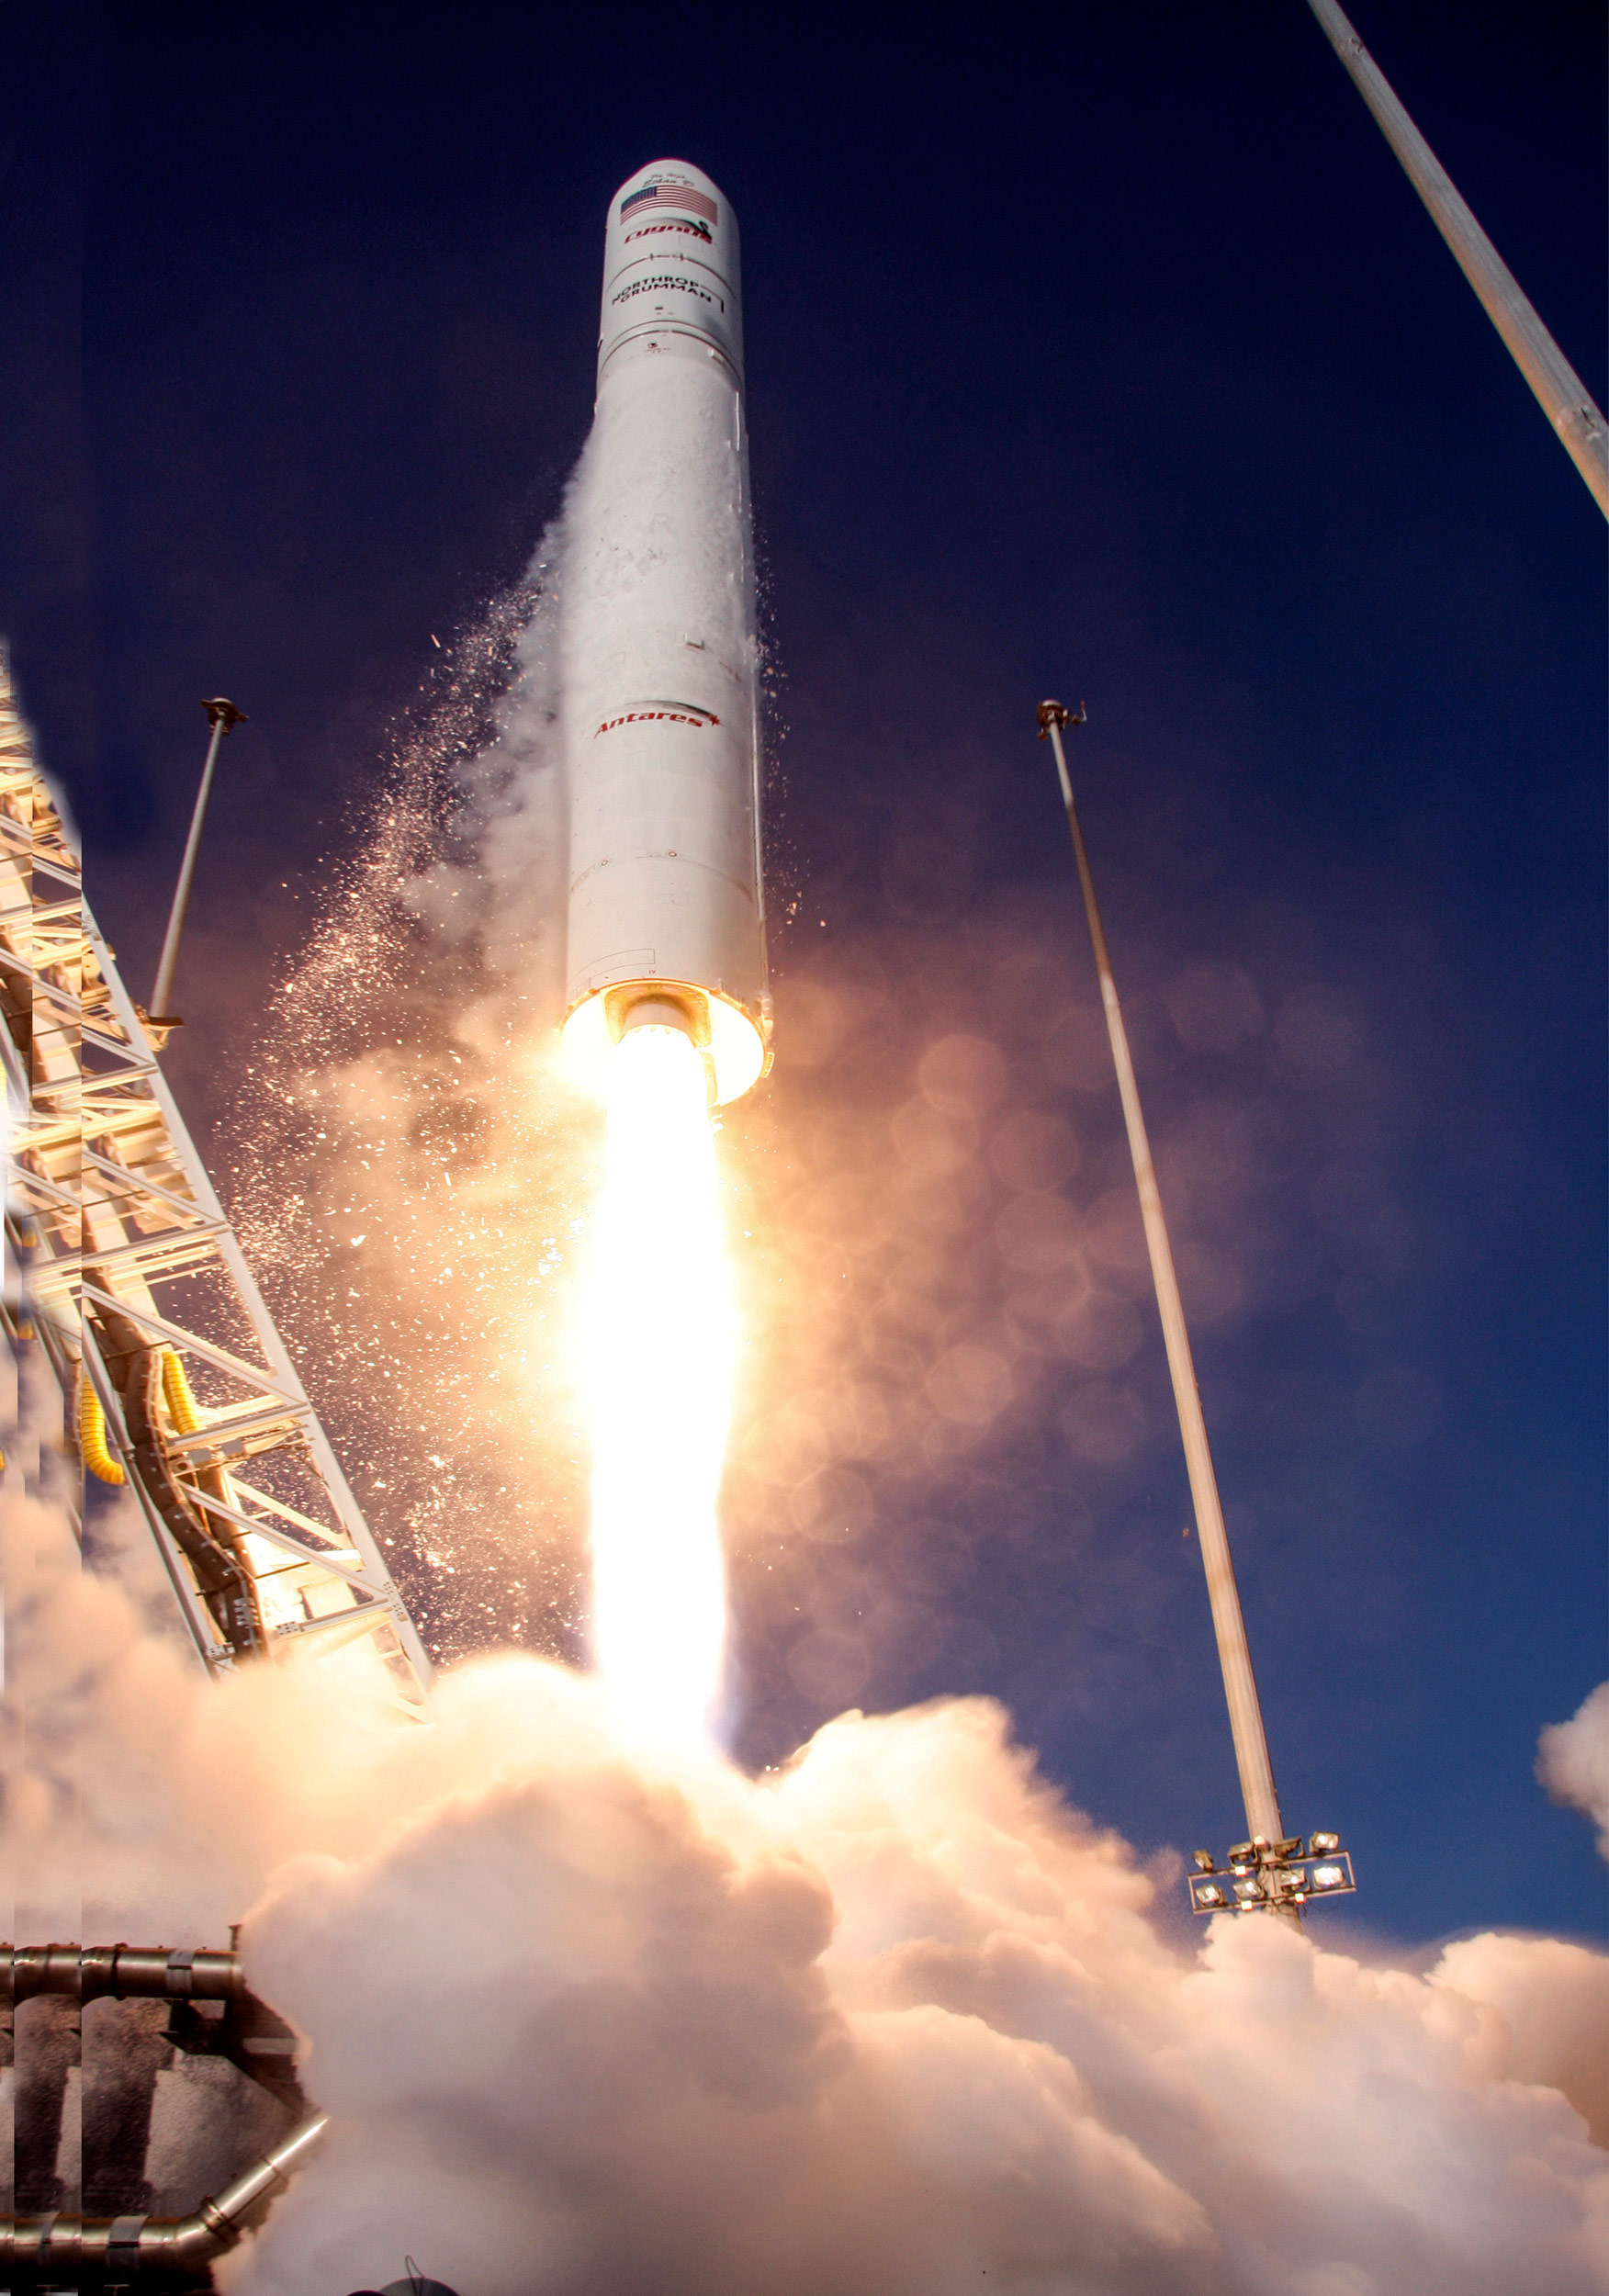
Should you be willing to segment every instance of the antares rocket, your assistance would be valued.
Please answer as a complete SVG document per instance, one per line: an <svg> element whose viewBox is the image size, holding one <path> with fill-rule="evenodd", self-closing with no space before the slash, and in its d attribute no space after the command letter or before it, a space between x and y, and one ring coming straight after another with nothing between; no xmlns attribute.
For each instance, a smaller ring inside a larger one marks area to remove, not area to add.
<svg viewBox="0 0 1609 2296"><path fill-rule="evenodd" d="M596 1075L624 1031L645 1022L682 1028L703 1053L714 1101L732 1101L766 1072L771 1052L763 894L754 574L748 467L737 225L727 199L703 173L681 162L660 161L628 179L612 201L608 216L594 426L570 501L560 621L570 834L566 1046L577 1066Z"/></svg>

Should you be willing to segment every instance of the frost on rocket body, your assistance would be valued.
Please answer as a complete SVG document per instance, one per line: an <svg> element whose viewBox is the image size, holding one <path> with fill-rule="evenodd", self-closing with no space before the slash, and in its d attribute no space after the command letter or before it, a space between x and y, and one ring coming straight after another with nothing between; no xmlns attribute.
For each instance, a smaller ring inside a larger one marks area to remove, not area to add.
<svg viewBox="0 0 1609 2296"><path fill-rule="evenodd" d="M593 435L579 465L568 497L563 658L567 692L609 682L621 632L636 623L671 623L727 659L746 663L753 644L751 580L733 390L722 372L708 363L664 361L609 378L609 436Z"/></svg>

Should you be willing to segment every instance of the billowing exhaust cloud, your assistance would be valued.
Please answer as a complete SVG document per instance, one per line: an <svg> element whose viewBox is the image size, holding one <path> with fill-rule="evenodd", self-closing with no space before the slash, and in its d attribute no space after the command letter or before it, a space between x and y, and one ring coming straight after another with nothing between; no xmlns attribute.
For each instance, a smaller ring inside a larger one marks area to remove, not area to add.
<svg viewBox="0 0 1609 2296"><path fill-rule="evenodd" d="M1096 1833L1043 1785L994 1705L971 1700L829 1724L783 1773L754 1784L724 1772L658 1777L626 1766L600 1733L590 1686L528 1662L480 1661L449 1682L447 1726L476 1772L498 1744L523 1743L523 1760L411 1821L369 1860L300 1862L283 1874L248 1926L253 1979L313 2037L309 2079L342 2131L230 2284L285 2292L375 2270L400 2238L466 2288L506 2291L973 2290L1301 2291L1302 2296L1602 2289L1608 2274L1609 2160L1587 2138L1609 2133L1609 1960L1554 1941L1487 1936L1450 1948L1424 1977L1369 1964L1264 1923L1221 1921L1196 1955L1165 1939L1152 1915L1153 1885L1117 1839Z"/></svg>
<svg viewBox="0 0 1609 2296"><path fill-rule="evenodd" d="M938 2296L981 2287L1125 2296L1590 2295L1609 2284L1609 1959L1558 1940L1486 1934L1448 1947L1423 1975L1252 1919L1183 1935L1173 1890L1050 1789L994 1703L964 1699L828 1723L787 1767L754 1780L711 1758L651 1767L628 1753L592 1681L523 1653L480 1658L444 1675L433 1729L376 1728L335 1671L264 1670L210 1685L118 1581L79 1570L62 1521L34 1503L7 1502L5 1561L23 1601L29 1661L7 1693L51 1727L14 1733L10 1785L22 1871L83 1884L85 1925L110 1934L217 1936L243 1908L250 1981L307 2035L306 2088L337 2117L331 2144L221 2275L241 2296L323 2296L385 2281L404 2252L473 2296L862 2295L868 2288Z"/></svg>
<svg viewBox="0 0 1609 2296"><path fill-rule="evenodd" d="M1541 1735L1537 1764L1538 1777L1555 1800L1580 1809L1593 1820L1599 1829L1599 1846L1605 1857L1609 1857L1609 1682L1592 1691L1573 1717L1566 1723L1549 1727Z"/></svg>

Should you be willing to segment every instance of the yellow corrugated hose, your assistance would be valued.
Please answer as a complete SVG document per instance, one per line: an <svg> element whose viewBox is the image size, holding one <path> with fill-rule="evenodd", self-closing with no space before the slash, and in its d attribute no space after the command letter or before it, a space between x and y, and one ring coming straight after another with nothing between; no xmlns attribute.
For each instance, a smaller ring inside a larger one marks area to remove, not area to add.
<svg viewBox="0 0 1609 2296"><path fill-rule="evenodd" d="M78 1420L80 1449L84 1467L100 1480L109 1485L119 1486L125 1482L125 1469L107 1448L105 1413L90 1379L81 1373Z"/></svg>
<svg viewBox="0 0 1609 2296"><path fill-rule="evenodd" d="M163 1395L176 1433L184 1436L197 1432L201 1424L196 1402L182 1359L171 1348L163 1351L162 1375Z"/></svg>

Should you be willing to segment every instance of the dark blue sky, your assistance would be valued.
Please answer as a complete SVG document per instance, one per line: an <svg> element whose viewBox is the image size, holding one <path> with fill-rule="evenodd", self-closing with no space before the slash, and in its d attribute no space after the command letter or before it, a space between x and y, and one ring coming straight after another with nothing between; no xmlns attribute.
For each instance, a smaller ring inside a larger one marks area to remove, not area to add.
<svg viewBox="0 0 1609 2296"><path fill-rule="evenodd" d="M1115 1094L1043 1043L1060 1010L1089 996L1089 959L1034 703L1047 691L1090 703L1075 763L1164 1174L1183 1229L1242 1269L1241 1299L1198 1328L1197 1352L1290 1824L1339 1823L1358 1852L1369 1925L1419 1938L1489 1920L1602 1930L1603 1883L1584 1824L1548 1806L1529 1773L1538 1727L1567 1716L1605 1671L1603 523L1301 0L1216 17L1162 6L1025 14L497 9L66 8L18 24L6 126L4 625L44 754L79 809L93 896L139 992L147 986L201 749L200 692L228 691L253 715L227 754L173 1075L205 1142L229 1113L219 1053L249 1039L342 827L434 652L525 559L588 428L604 202L634 166L675 152L711 171L742 221L755 489L785 732L774 850L801 909L777 949L781 1042L776 1086L733 1130L769 1173L795 1151L837 1185L947 1032L1000 1043L1009 1107L1062 1116L1080 1137L1086 1211L1123 1176ZM810 1560L819 1632L869 1615L867 1705L959 1687L997 1690L1078 1801L1146 1847L1231 1838L1234 1792L1200 1584L1152 1312L1126 1377L1152 1434L1121 1468L1069 1457L1055 1394L1006 1451L962 1475L872 1480L877 1527ZM1359 0L1356 26L1596 398L1605 398L1602 9ZM741 1578L757 1756L771 1760L818 1715L769 1592ZM789 1061L827 1008L871 979L886 1003L810 1066ZM898 1289L879 1262L866 1314Z"/></svg>

